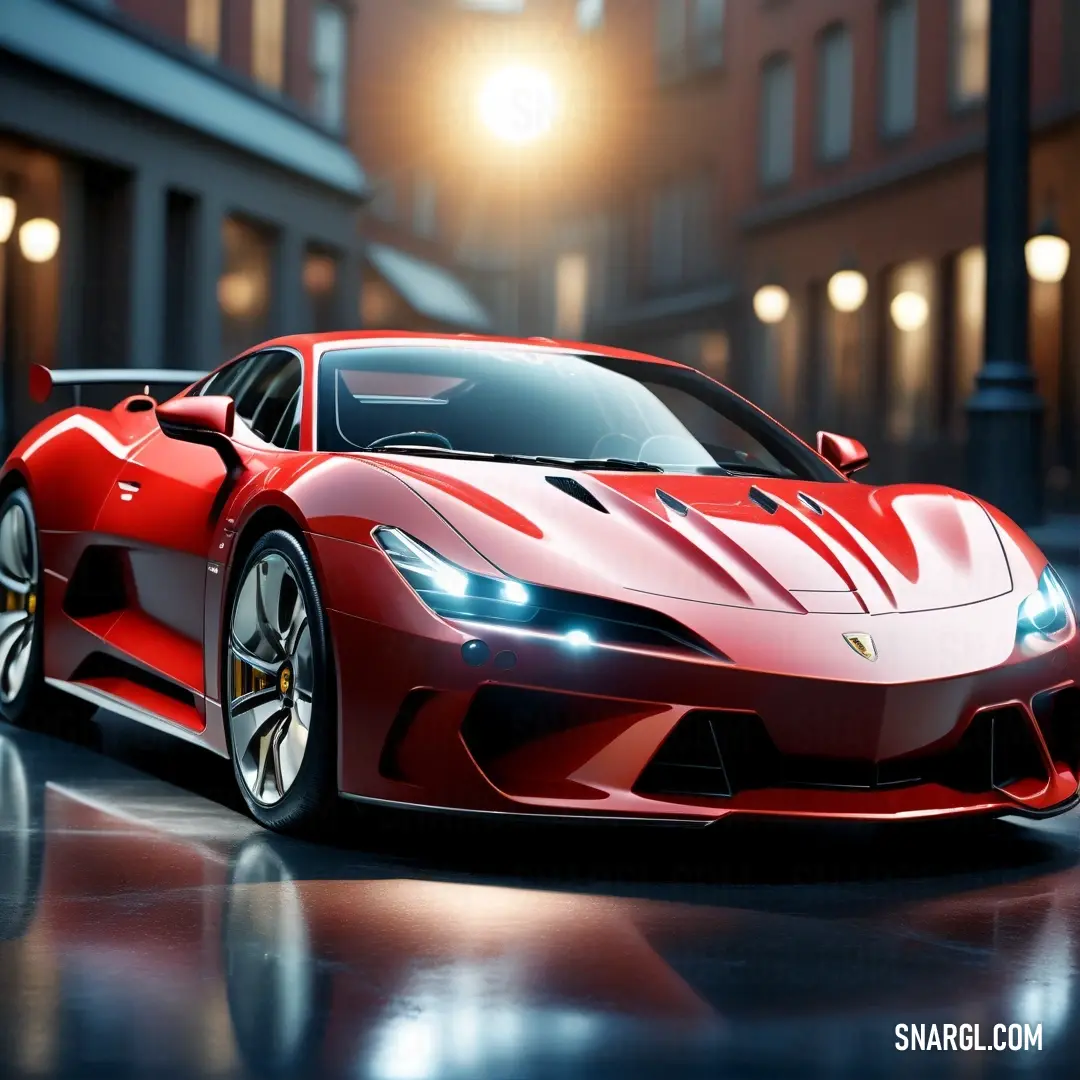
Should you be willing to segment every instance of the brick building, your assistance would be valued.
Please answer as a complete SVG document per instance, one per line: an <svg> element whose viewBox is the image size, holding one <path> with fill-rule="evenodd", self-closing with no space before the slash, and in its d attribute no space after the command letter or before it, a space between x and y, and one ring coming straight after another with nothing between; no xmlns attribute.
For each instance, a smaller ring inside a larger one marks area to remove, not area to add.
<svg viewBox="0 0 1080 1080"><path fill-rule="evenodd" d="M332 0L5 0L0 5L0 192L16 215L0 232L3 364L4 438L8 443L37 415L25 396L26 368L34 361L65 365L208 367L272 333L355 325L362 256L356 220L367 189L364 174L346 142L349 6Z"/></svg>
<svg viewBox="0 0 1080 1080"><path fill-rule="evenodd" d="M526 331L597 339L660 352L700 365L743 389L806 435L823 426L844 429L870 444L877 478L914 477L962 482L963 409L981 353L984 264L982 234L989 0L612 0L588 4L592 48L613 75L609 115L625 119L589 178L556 199L544 249L534 249L533 306ZM1080 237L1080 203L1073 178L1080 153L1080 9L1070 0L1033 0L1032 225L1052 211L1065 238ZM1077 500L1077 446L1073 434L1080 416L1080 277L1074 271L1058 283L1031 282L1031 352L1047 407L1047 475L1052 505ZM828 296L828 280L844 266L859 270L869 288L856 312L837 312ZM784 318L766 325L754 314L753 297L767 283L783 288Z"/></svg>

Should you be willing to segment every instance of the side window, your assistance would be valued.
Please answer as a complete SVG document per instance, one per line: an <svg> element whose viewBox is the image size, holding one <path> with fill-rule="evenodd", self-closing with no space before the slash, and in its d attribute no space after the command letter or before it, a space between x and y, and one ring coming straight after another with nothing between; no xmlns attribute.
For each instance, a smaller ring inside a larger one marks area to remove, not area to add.
<svg viewBox="0 0 1080 1080"><path fill-rule="evenodd" d="M237 418L263 441L285 449L299 449L299 437L302 366L298 357L291 352L271 350L241 359L211 376L196 392L201 395L222 395L234 398Z"/></svg>
<svg viewBox="0 0 1080 1080"><path fill-rule="evenodd" d="M200 396L233 396L233 387L243 378L245 373L256 358L247 358L235 362L223 368L208 378L197 391Z"/></svg>
<svg viewBox="0 0 1080 1080"><path fill-rule="evenodd" d="M299 403L302 370L300 361L292 352L273 351L261 355L249 374L237 384L234 394L237 416L260 438L266 442L288 448L295 419L298 433Z"/></svg>

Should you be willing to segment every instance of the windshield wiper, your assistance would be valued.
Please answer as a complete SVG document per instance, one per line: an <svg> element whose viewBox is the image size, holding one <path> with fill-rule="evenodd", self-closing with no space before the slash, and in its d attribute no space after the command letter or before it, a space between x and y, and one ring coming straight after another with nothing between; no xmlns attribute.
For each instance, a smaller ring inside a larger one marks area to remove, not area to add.
<svg viewBox="0 0 1080 1080"><path fill-rule="evenodd" d="M650 463L613 458L591 459L580 459L479 452L424 445L387 445L379 447L360 447L357 452L377 454L397 454L413 456L426 456L544 466L572 469L663 472L661 467Z"/></svg>
<svg viewBox="0 0 1080 1080"><path fill-rule="evenodd" d="M593 459L587 458L577 459L550 457L537 457L529 459L538 464L573 469L579 469L587 471L607 470L616 471L628 471L665 472L661 466L646 462L615 458L603 458Z"/></svg>

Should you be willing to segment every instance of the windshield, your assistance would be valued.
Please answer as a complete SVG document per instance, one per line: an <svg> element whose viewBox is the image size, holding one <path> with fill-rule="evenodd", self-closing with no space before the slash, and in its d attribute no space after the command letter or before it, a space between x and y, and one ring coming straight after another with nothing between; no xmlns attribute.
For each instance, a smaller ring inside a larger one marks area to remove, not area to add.
<svg viewBox="0 0 1080 1080"><path fill-rule="evenodd" d="M665 365L508 347L406 346L333 350L323 355L318 380L317 449L330 451L415 452L437 455L496 455L516 459L553 458L601 467L647 464L667 472L777 476L829 481L842 479L805 446L733 393L692 370Z"/></svg>

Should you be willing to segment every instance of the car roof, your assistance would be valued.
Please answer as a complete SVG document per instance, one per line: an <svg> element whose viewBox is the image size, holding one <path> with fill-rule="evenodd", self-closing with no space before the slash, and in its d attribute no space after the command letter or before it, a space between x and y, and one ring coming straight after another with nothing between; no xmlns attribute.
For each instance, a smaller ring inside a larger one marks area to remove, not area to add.
<svg viewBox="0 0 1080 1080"><path fill-rule="evenodd" d="M687 365L655 356L615 347L540 337L519 338L504 336L370 330L366 331L343 331L315 334L289 335L270 340L245 351L249 353L272 347L289 347L307 354L326 352L326 347L339 344L345 346L354 344L360 347L385 343L390 344L436 342L452 342L464 344L471 342L512 346L516 348L551 349L579 353L589 353L608 357L681 368Z"/></svg>

